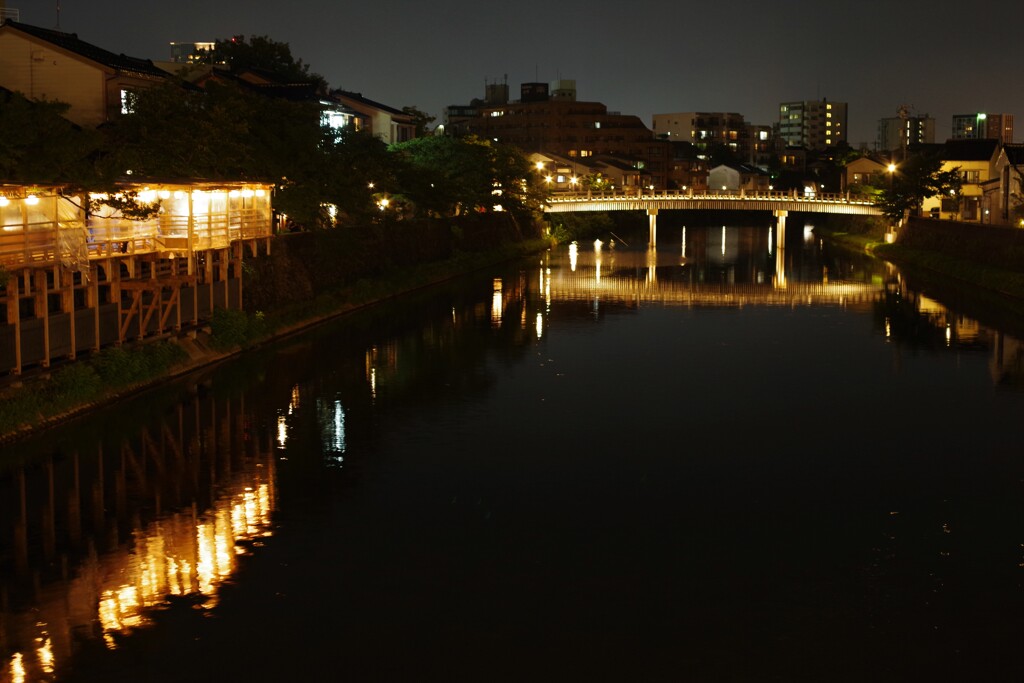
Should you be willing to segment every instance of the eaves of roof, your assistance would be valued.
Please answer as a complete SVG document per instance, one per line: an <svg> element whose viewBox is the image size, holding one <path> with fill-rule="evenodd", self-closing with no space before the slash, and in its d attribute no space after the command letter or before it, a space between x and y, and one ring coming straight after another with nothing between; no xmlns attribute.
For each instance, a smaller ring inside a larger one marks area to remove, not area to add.
<svg viewBox="0 0 1024 683"><path fill-rule="evenodd" d="M48 43L60 49L125 74L135 75L143 77L165 79L168 73L157 67L149 60L136 58L121 54L115 54L79 39L78 35L29 25L7 19L0 28L7 28Z"/></svg>

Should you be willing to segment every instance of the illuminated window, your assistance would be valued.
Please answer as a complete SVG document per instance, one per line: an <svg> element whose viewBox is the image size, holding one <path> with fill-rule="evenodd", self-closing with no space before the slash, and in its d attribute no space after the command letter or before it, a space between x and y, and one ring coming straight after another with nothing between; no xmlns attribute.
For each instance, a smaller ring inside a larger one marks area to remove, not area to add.
<svg viewBox="0 0 1024 683"><path fill-rule="evenodd" d="M600 129L601 127L601 123L602 122L598 121L594 123L594 128L596 129Z"/></svg>
<svg viewBox="0 0 1024 683"><path fill-rule="evenodd" d="M828 117L826 118L831 118L832 116L831 112L828 112L826 116Z"/></svg>
<svg viewBox="0 0 1024 683"><path fill-rule="evenodd" d="M591 150L580 150L580 156L583 157L589 157L593 155L593 151Z"/></svg>
<svg viewBox="0 0 1024 683"><path fill-rule="evenodd" d="M129 114L134 113L137 97L136 93L129 90L122 89L120 92L121 106L121 114Z"/></svg>
<svg viewBox="0 0 1024 683"><path fill-rule="evenodd" d="M833 109L831 104L827 104L826 107L829 110Z"/></svg>

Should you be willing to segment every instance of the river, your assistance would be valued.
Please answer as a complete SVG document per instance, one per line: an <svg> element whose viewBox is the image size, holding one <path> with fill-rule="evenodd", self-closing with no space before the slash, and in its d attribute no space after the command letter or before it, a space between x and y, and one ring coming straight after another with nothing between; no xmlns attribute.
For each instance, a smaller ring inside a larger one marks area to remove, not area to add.
<svg viewBox="0 0 1024 683"><path fill-rule="evenodd" d="M765 225L683 225L663 217L656 252L640 236L558 249L341 318L5 448L0 469L0 681L445 680L827 681L1022 680L1024 632L1024 361L1018 330L978 321L934 298L883 263L830 248L793 217L783 240Z"/></svg>

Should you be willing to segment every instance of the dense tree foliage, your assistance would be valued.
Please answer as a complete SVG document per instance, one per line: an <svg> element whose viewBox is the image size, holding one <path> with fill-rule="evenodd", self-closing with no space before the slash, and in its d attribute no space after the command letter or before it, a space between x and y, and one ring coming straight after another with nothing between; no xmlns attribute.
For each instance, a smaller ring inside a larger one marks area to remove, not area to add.
<svg viewBox="0 0 1024 683"><path fill-rule="evenodd" d="M875 205L882 209L884 215L892 221L902 221L908 214L916 214L920 209L924 199L935 196L959 198L961 180L958 168L946 171L941 170L942 162L937 156L923 154L910 157L900 164L892 175L891 184L879 192Z"/></svg>
<svg viewBox="0 0 1024 683"><path fill-rule="evenodd" d="M429 136L392 146L392 152L398 157L396 167L405 198L416 211L432 215L458 215L472 211L489 210L496 206L514 213L529 212L539 208L544 196L539 178L524 156L514 148L474 137L460 138Z"/></svg>
<svg viewBox="0 0 1024 683"><path fill-rule="evenodd" d="M79 128L62 117L69 107L65 104L52 102L32 102L19 94L0 90L0 131L5 131L0 137L0 181L38 184L95 183L97 170L94 163L102 140L96 131Z"/></svg>
<svg viewBox="0 0 1024 683"><path fill-rule="evenodd" d="M236 35L229 39L216 41L213 50L201 60L209 63L226 65L233 74L251 71L265 74L276 80L288 83L310 83L316 85L319 91L327 91L327 81L320 75L310 71L309 65L293 56L288 43L275 41L266 36L252 36Z"/></svg>

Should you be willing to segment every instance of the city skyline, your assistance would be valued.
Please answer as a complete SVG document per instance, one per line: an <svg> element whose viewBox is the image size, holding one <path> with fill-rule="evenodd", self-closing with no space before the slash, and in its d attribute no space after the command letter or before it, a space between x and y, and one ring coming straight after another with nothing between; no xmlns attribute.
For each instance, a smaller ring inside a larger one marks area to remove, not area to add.
<svg viewBox="0 0 1024 683"><path fill-rule="evenodd" d="M1024 22L1024 3L1002 0L986 5L985 14L948 15L921 1L895 5L869 0L852 9L801 2L768 12L763 4L740 0L725 18L644 0L623 9L570 1L555 5L525 0L513 6L487 7L461 0L427 3L396 0L384 11L373 5L344 6L310 2L283 7L261 0L204 4L190 0L176 4L174 13L152 0L124 4L110 0L49 2L6 0L6 7L19 10L21 22L78 34L81 39L117 53L156 60L169 60L171 42L224 39L236 35L264 35L289 44L293 55L324 76L332 87L355 91L395 107L415 106L442 121L444 107L484 96L485 82L507 82L514 99L522 82L575 79L580 100L602 102L612 111L636 115L650 128L654 114L687 111L738 112L755 125L776 123L780 102L823 99L849 103L849 143L855 147L875 142L879 119L894 116L901 105L909 105L911 115L931 115L936 121L936 141L950 137L952 115L982 111L1024 115L1024 90L1019 87L1024 67L1014 34Z"/></svg>

